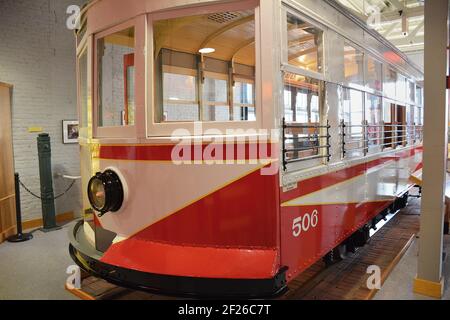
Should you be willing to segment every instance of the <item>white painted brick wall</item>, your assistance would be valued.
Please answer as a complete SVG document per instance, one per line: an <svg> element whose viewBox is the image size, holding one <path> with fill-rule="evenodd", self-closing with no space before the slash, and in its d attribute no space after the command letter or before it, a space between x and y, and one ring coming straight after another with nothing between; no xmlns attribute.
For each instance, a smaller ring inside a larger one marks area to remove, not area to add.
<svg viewBox="0 0 450 320"><path fill-rule="evenodd" d="M13 134L15 165L16 171L20 173L22 181L34 191L40 194L36 133L28 133L28 127L37 126L43 128L51 137L53 173L61 173L78 176L80 172L78 145L62 145L62 119L77 119L76 100L76 76L75 41L73 32L66 28L66 8L72 4L81 5L86 0L0 0L0 81L12 84L14 88L13 97ZM80 185L78 181L69 193L56 201L56 213L72 211L79 215L81 209L81 194ZM23 220L28 220L41 217L41 202L21 190ZM54 178L54 190L56 195L62 192L70 182L59 178Z"/></svg>

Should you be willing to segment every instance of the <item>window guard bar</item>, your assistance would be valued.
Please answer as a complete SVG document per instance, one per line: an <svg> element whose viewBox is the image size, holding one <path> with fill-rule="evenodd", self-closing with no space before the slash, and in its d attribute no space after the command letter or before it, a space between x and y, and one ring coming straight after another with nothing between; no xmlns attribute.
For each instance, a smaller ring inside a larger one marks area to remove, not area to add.
<svg viewBox="0 0 450 320"><path fill-rule="evenodd" d="M423 125L412 124L414 125L394 123L387 123L381 122L381 124L373 125L368 124L366 121L360 125L346 125L343 119L340 123L341 146L342 158L345 158L348 151L362 150L366 156L370 147L369 143L372 141L378 141L383 143L378 143L372 146L381 146L382 150L389 145L395 148L399 145L404 145L411 141L415 142L423 140ZM346 133L346 128L362 128L361 132L353 133ZM364 146L353 148L347 148L346 145L351 143L362 143ZM374 131L369 131L370 128L381 128ZM387 127L392 130L383 130ZM376 133L377 137L371 137L371 135L375 135ZM391 142L385 142L387 138Z"/></svg>
<svg viewBox="0 0 450 320"><path fill-rule="evenodd" d="M307 137L309 136L303 137L286 137L285 135L285 139L288 140L302 139L313 140L317 140L322 138L326 138L329 136L323 135L312 135L312 137Z"/></svg>
<svg viewBox="0 0 450 320"><path fill-rule="evenodd" d="M291 123L287 124L284 117L282 120L282 142L283 170L287 171L287 164L294 163L317 159L326 159L329 163L331 155L330 152L331 145L330 140L331 136L329 131L331 127L328 120L327 121L326 125L321 125L299 124ZM304 157L302 157L297 154L297 158L287 159L287 153L294 152L308 151L306 150L325 150L325 154L321 154ZM302 137L297 137L293 134L286 134L286 129L293 129L291 128L311 129L315 129L317 134L312 134L307 137L308 133L301 133L306 136ZM298 141L300 140L305 140L309 142L316 142L318 145L311 146L288 148L286 146L286 141ZM325 136L322 132L318 132L321 130L327 130ZM321 145L323 139L325 143ZM287 135L293 136L288 138Z"/></svg>
<svg viewBox="0 0 450 320"><path fill-rule="evenodd" d="M347 125L341 119L340 127L342 158L346 157L347 152L352 151L362 150L365 157L368 153L370 148L379 146L383 151L388 145L394 149L399 145L403 146L412 141L414 144L423 140L423 126L414 124L413 125L393 123L386 124L382 122L376 125L371 125L366 122L360 125ZM326 125L316 125L289 123L288 125L283 117L282 139L283 165L283 170L286 171L288 164L317 159L327 159L328 163L331 157L330 150L331 146L330 139L330 125L328 119ZM325 150L325 154L320 154L303 157L297 154L297 158L287 158L287 153L296 153L309 150ZM316 145L287 148L286 141L314 143ZM286 133L286 129L293 129L291 128L310 129L315 129L313 133ZM357 133L346 133L346 128L362 128L362 131ZM362 146L350 147L345 146L349 144L362 144ZM370 145L371 141L376 141L380 143ZM368 130L375 127L378 130L372 131ZM387 127L392 130L384 130ZM326 129L326 135L322 134Z"/></svg>
<svg viewBox="0 0 450 320"><path fill-rule="evenodd" d="M316 146L306 147L294 148L284 150L287 152L295 152L309 150L321 149L325 148L329 148L332 146L330 145L325 145L321 146Z"/></svg>

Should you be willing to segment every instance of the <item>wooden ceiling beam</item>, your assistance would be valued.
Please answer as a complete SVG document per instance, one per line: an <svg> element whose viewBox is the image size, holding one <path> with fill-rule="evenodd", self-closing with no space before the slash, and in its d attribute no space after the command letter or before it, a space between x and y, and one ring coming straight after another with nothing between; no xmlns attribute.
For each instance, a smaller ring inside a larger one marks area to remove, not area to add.
<svg viewBox="0 0 450 320"><path fill-rule="evenodd" d="M235 58L240 51L255 43L255 39L253 38L251 39L250 39L241 44L233 54L231 58L232 63L234 63Z"/></svg>

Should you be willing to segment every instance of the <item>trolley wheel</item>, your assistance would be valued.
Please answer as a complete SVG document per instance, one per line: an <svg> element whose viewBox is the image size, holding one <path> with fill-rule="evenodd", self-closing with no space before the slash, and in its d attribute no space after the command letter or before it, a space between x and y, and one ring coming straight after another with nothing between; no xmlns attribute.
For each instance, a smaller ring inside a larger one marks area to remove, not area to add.
<svg viewBox="0 0 450 320"><path fill-rule="evenodd" d="M345 244L342 244L333 249L324 256L323 260L325 264L327 267L339 262L345 259L347 255L347 249Z"/></svg>

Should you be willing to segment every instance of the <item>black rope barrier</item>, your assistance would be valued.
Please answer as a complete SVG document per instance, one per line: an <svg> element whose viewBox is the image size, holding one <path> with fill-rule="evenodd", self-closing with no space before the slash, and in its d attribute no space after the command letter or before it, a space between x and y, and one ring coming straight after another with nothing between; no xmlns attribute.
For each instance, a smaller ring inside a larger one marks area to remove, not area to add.
<svg viewBox="0 0 450 320"><path fill-rule="evenodd" d="M73 180L69 186L65 191L58 195L53 197L54 198L43 198L40 196L31 191L29 188L27 188L23 182L19 180L20 185L31 195L36 198L42 200L55 200L63 196L69 192L74 185L76 181L77 180Z"/></svg>

